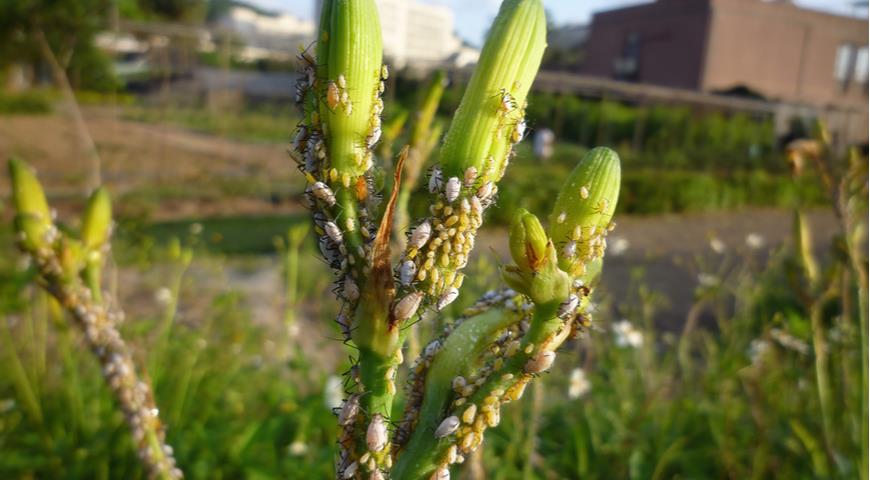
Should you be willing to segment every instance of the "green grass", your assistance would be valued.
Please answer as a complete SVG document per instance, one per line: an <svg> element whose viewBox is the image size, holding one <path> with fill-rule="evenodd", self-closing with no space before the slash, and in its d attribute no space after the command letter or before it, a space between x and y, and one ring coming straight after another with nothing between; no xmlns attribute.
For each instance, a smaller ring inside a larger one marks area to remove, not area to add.
<svg viewBox="0 0 870 480"><path fill-rule="evenodd" d="M213 110L194 108L172 108L162 109L154 107L132 107L125 109L123 115L125 119L149 123L166 123L204 133L245 141L268 143L289 143L299 113L289 105L284 107L253 109L246 109L238 111Z"/></svg>

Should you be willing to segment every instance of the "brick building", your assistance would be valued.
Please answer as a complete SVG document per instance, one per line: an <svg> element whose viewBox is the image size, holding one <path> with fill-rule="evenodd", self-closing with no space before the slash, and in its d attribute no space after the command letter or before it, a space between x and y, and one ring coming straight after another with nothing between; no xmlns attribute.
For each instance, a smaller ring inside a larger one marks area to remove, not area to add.
<svg viewBox="0 0 870 480"><path fill-rule="evenodd" d="M706 92L721 92L738 90L774 101L794 103L825 109L868 109L868 23L866 19L839 16L801 8L785 0L658 0L653 3L595 13L585 48L586 56L580 72L594 76Z"/></svg>

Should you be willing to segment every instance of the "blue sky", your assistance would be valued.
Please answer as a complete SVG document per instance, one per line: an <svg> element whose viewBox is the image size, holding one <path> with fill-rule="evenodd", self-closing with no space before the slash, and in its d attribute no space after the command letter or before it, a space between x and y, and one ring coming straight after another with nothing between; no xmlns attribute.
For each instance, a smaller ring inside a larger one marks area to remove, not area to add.
<svg viewBox="0 0 870 480"><path fill-rule="evenodd" d="M447 5L453 9L456 17L456 28L460 35L472 44L479 46L482 42L484 32L497 12L501 0L417 0L425 3ZM623 6L649 2L642 0L543 0L546 8L552 13L555 24L586 23L594 12ZM283 11L308 19L313 16L314 0L249 0L253 3L268 9ZM866 10L857 11L851 6L855 0L796 0L797 4L805 7L847 15L852 14L865 14Z"/></svg>

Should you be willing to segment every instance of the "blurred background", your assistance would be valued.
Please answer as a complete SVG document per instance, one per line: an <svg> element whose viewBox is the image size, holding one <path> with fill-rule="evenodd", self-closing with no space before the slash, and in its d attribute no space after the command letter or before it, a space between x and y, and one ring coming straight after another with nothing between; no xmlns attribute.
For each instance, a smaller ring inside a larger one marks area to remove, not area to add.
<svg viewBox="0 0 870 480"><path fill-rule="evenodd" d="M616 149L623 162L623 185L591 332L568 346L555 371L505 412L503 424L489 433L483 454L467 461L458 478L858 478L867 450L866 356L866 260L866 203L868 120L868 23L866 2L829 0L704 0L604 1L544 0L549 16L548 49L528 102L529 135L518 148L478 242L467 285L452 314L498 283L498 266L508 260L506 226L516 207L547 215L564 178L587 149L601 144ZM75 225L88 192L104 183L113 195L116 223L109 288L128 313L121 328L150 376L180 464L190 478L330 478L335 435L333 409L340 402L339 376L348 365L333 318L329 269L320 261L301 196L304 180L286 151L299 116L293 101L298 54L315 42L318 0L6 0L0 3L0 158L18 157L35 166L61 222ZM0 193L0 478L143 478L124 424L80 339L59 308L29 282L28 268L14 250L8 179L2 176ZM386 60L392 68L385 96L385 134L378 155L387 160L409 141L432 76L447 78L434 121L425 133L435 138L449 125L500 1L379 0ZM417 329L424 342L444 319L430 318ZM411 201L411 215L427 207Z"/></svg>

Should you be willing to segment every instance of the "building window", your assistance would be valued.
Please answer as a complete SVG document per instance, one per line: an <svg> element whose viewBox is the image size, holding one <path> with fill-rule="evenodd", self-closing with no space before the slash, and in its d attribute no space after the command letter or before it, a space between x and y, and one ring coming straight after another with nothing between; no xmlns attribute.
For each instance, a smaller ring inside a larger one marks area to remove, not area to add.
<svg viewBox="0 0 870 480"><path fill-rule="evenodd" d="M639 80L639 70L641 43L641 38L639 33L635 32L629 32L626 36L623 46L621 56L614 61L614 74L615 78L620 80L635 81Z"/></svg>
<svg viewBox="0 0 870 480"><path fill-rule="evenodd" d="M870 68L868 64L868 46L863 46L857 50L857 52L854 64L854 80L858 85L867 86L868 82L868 68Z"/></svg>
<svg viewBox="0 0 870 480"><path fill-rule="evenodd" d="M840 85L841 89L846 90L852 74L855 70L854 66L855 62L855 54L856 50L854 45L845 42L838 47L835 58L834 71L834 77Z"/></svg>

